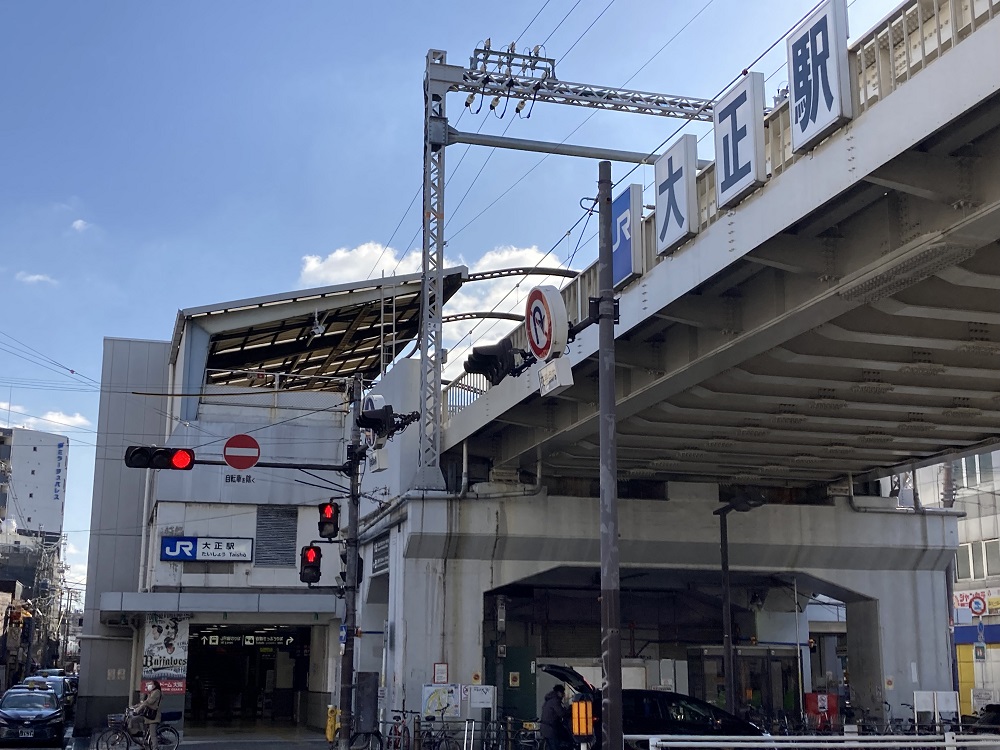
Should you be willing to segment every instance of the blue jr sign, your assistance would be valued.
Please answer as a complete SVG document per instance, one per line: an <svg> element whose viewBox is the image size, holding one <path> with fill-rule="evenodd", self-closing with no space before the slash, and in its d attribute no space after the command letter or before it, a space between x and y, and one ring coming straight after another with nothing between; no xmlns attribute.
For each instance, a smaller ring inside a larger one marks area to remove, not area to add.
<svg viewBox="0 0 1000 750"><path fill-rule="evenodd" d="M642 184L632 184L612 201L612 256L613 286L617 290L642 273L642 265L641 221L642 215Z"/></svg>

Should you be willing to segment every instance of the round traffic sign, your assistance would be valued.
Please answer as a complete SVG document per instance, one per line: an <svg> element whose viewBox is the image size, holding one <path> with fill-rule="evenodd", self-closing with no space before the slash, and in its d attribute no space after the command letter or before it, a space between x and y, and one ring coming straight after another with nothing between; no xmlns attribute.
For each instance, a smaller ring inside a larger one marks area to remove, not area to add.
<svg viewBox="0 0 1000 750"><path fill-rule="evenodd" d="M972 614L976 616L980 616L986 613L987 606L985 598L981 595L977 594L970 598L968 606Z"/></svg>
<svg viewBox="0 0 1000 750"><path fill-rule="evenodd" d="M525 325L529 348L536 358L542 361L549 361L562 355L568 341L568 317L563 299L558 289L553 286L539 286L533 288L528 294L525 313Z"/></svg>
<svg viewBox="0 0 1000 750"><path fill-rule="evenodd" d="M258 462L260 455L260 445L251 435L241 434L232 437L225 443L223 455L225 462L231 467L238 470L244 470L252 468Z"/></svg>

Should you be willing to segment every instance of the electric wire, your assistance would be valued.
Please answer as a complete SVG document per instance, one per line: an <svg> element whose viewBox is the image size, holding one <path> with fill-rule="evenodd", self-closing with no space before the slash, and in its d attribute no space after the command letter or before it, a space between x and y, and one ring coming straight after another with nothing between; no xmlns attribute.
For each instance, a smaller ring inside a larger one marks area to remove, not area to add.
<svg viewBox="0 0 1000 750"><path fill-rule="evenodd" d="M575 47L609 9L614 4L615 0L610 0L606 6L590 24L560 57L560 60L564 60Z"/></svg>
<svg viewBox="0 0 1000 750"><path fill-rule="evenodd" d="M747 66L744 70L748 70L754 66L778 45L781 41L785 39L788 33L797 26L817 9L821 3L821 2L815 5L801 17L801 19L792 25L789 29L785 31ZM662 147L679 133L693 121L692 119L688 119L665 139L655 148L647 154L649 156L654 156ZM697 111L695 113L696 115L703 111L707 107L709 103L713 102L723 95L729 88L743 77L743 73L742 73L733 79L724 87L710 100ZM456 354L454 351L459 344L467 338L469 338L472 332L481 325L485 321L480 321L468 333L452 346L452 353L454 357L462 354L474 345L474 342L472 342ZM688 23L677 32L668 42L668 44L696 18L715 0L709 0ZM613 187L620 185L625 180L641 165L634 165L626 174L614 183ZM484 330L480 335L480 338L500 322L493 320ZM596 113L591 113L577 128L577 129L590 119ZM537 268L545 257L553 251L551 250L537 262L534 267ZM497 200L490 204L487 208L487 210L504 196L502 194ZM543 162L547 155L545 156L535 165L536 167ZM666 46L665 44L654 56L658 55ZM468 225L461 227L459 232L465 229ZM575 226L579 223L580 219L572 226ZM454 234L448 239L453 239L455 235ZM633 75L629 80L635 77L636 74ZM564 237L559 240L560 243ZM627 84L627 80L623 86ZM482 214L478 214L476 218ZM510 295L505 295L505 298ZM494 310L497 308L494 305Z"/></svg>
<svg viewBox="0 0 1000 750"><path fill-rule="evenodd" d="M624 87L631 81L691 25L715 0L708 0L697 13L693 16L683 25L645 62L619 87ZM449 237L449 242L491 208L547 159L550 155L546 154L522 176L469 222L463 226ZM584 217L581 217L542 258L537 261L534 267L537 268L572 231ZM469 332L452 345L453 350L466 339L470 337L475 330L486 323L485 319L476 323ZM578 124L560 143L564 143L569 138L595 115L596 111L591 113ZM480 339L501 322L493 319L480 334ZM473 346L474 342L470 341L469 345L458 351L458 355L462 355ZM577 246L573 253L575 255L580 245L579 240ZM592 208L584 215L588 217L593 210ZM509 291L501 300L501 302L509 296ZM495 311L500 302L490 310ZM589 244L591 237L583 245ZM581 229L581 238L584 233Z"/></svg>
<svg viewBox="0 0 1000 750"><path fill-rule="evenodd" d="M582 0L577 0L574 4L545 39L540 46L544 47L553 36L579 5Z"/></svg>
<svg viewBox="0 0 1000 750"><path fill-rule="evenodd" d="M552 0L545 0L544 3L531 20L517 37L514 43L516 45L532 25L534 22L545 9Z"/></svg>
<svg viewBox="0 0 1000 750"><path fill-rule="evenodd" d="M0 335L13 341L23 348L28 350L69 374L75 375L95 384L98 382L91 378L65 365L22 342L4 331L0 331Z"/></svg>

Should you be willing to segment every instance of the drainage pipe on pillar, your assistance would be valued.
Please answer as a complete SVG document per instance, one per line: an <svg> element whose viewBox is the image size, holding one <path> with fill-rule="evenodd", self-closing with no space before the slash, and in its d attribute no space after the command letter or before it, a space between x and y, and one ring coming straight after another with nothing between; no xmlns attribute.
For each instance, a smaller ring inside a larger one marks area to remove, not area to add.
<svg viewBox="0 0 1000 750"><path fill-rule="evenodd" d="M946 581L946 602L949 628L948 632L949 654L949 661L953 691L959 691L959 685L956 648L954 630L954 598L955 558L953 557L945 571ZM953 467L952 461L945 461L942 473L942 505L949 509L953 508L955 501ZM914 475L914 487L916 482Z"/></svg>
<svg viewBox="0 0 1000 750"><path fill-rule="evenodd" d="M803 670L801 646L801 639L799 618L800 608L798 597L797 576L793 576L793 593L795 613L795 636L798 682L797 698L800 717L804 714L803 697L804 691Z"/></svg>

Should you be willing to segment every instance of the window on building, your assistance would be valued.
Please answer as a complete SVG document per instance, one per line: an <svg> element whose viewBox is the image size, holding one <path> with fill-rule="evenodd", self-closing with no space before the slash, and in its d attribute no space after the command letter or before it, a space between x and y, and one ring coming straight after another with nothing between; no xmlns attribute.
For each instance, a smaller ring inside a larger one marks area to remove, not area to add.
<svg viewBox="0 0 1000 750"><path fill-rule="evenodd" d="M986 573L990 576L1000 576L1000 540L988 540L984 542L986 559Z"/></svg>
<svg viewBox="0 0 1000 750"><path fill-rule="evenodd" d="M979 456L980 480L984 483L993 481L993 453L986 453Z"/></svg>
<svg viewBox="0 0 1000 750"><path fill-rule="evenodd" d="M33 446L33 452L37 452L37 446Z"/></svg>
<svg viewBox="0 0 1000 750"><path fill-rule="evenodd" d="M980 541L972 542L972 562L973 578L978 579L985 578L985 566L984 543Z"/></svg>
<svg viewBox="0 0 1000 750"><path fill-rule="evenodd" d="M293 566L297 564L295 547L297 534L298 510L297 506L270 506L262 505L257 507L256 530L254 549L254 565L258 567L278 567Z"/></svg>
<svg viewBox="0 0 1000 750"><path fill-rule="evenodd" d="M971 555L971 544L960 544L956 556L956 571L958 580L968 580L972 578Z"/></svg>

